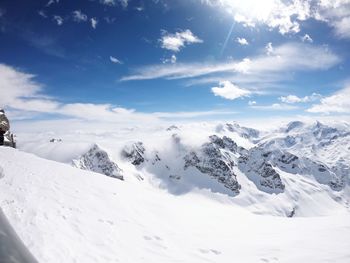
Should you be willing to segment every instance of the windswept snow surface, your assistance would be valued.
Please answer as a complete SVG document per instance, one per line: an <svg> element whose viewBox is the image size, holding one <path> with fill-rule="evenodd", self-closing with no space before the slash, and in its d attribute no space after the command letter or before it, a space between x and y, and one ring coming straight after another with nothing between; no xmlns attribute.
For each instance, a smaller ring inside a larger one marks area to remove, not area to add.
<svg viewBox="0 0 350 263"><path fill-rule="evenodd" d="M65 164L47 160L10 148L0 148L0 166L2 170L0 182L0 200L2 208L20 237L37 259L41 262L121 262L125 263L146 262L333 262L350 262L350 214L346 207L337 203L315 185L311 188L307 181L300 182L300 191L303 187L310 192L308 199L304 194L299 203L309 214L308 208L332 212L323 216L295 217L291 218L269 215L276 205L273 200L269 200L269 211L261 215L252 214L246 207L250 197L257 202L267 202L266 196L277 197L262 192L254 195L244 192L236 197L203 190L195 189L185 194L174 195L165 190L157 188L147 180L120 180L95 173L78 169ZM247 187L242 175L237 175L242 185ZM286 190L292 181L286 180Z"/></svg>

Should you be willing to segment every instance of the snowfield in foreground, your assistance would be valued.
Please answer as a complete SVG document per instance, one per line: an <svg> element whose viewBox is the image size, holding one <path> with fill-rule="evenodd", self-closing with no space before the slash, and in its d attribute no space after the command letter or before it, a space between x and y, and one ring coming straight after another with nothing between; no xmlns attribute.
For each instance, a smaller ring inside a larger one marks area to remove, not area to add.
<svg viewBox="0 0 350 263"><path fill-rule="evenodd" d="M326 216L287 217L253 214L246 209L242 198L239 206L234 197L205 190L195 189L185 194L171 194L166 190L157 188L146 180L127 180L123 181L96 173L81 170L68 165L47 160L11 148L0 148L0 164L1 170L0 189L0 200L2 208L19 235L37 259L42 262L183 262L350 262L350 216L348 208L335 202L321 191L309 193L322 210L332 211ZM315 204L305 199L304 210L309 203L311 209L316 209ZM274 210L274 203L270 200L269 209ZM242 195L247 200L251 197ZM277 197L276 194L265 194ZM264 193L260 193L262 201Z"/></svg>
<svg viewBox="0 0 350 263"><path fill-rule="evenodd" d="M25 133L18 133L18 150L0 147L0 205L15 229L28 247L40 262L162 262L350 262L350 125L346 123L329 124L317 122L306 123L295 121L284 126L265 131L244 127L236 123L191 123L179 125L153 127L116 127L110 130L86 130Z"/></svg>

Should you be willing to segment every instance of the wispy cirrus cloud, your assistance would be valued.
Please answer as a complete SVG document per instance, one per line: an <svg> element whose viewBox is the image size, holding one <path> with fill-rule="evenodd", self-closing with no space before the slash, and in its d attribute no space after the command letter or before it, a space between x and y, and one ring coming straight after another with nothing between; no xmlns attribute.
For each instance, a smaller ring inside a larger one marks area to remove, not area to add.
<svg viewBox="0 0 350 263"><path fill-rule="evenodd" d="M100 0L100 3L107 6L116 6L118 2L122 7L126 8L128 5L129 0Z"/></svg>
<svg viewBox="0 0 350 263"><path fill-rule="evenodd" d="M281 96L279 99L281 102L290 104L299 103L304 103L313 102L321 99L322 97L321 95L317 93L314 93L309 96L299 97L295 95L293 95Z"/></svg>
<svg viewBox="0 0 350 263"><path fill-rule="evenodd" d="M261 74L269 74L294 71L323 70L331 67L337 64L341 61L340 57L327 48L322 46L313 46L303 43L288 43L271 49L268 54L263 54L250 58L246 58L240 61L233 61L214 63L186 63L188 64L178 63L175 65L150 65L136 69L135 73L121 78L122 81L136 80L153 79L161 78L170 79L175 79L200 77L211 74L220 74L224 73L233 76L239 75L249 77Z"/></svg>
<svg viewBox="0 0 350 263"><path fill-rule="evenodd" d="M43 112L48 111L52 111L57 107L58 103L54 101L49 97L42 94L43 86L34 81L34 75L22 72L12 67L8 66L4 64L0 64L0 92L1 90L0 105L3 106L8 106L15 109L19 110L30 111L34 111L38 110Z"/></svg>
<svg viewBox="0 0 350 263"><path fill-rule="evenodd" d="M123 62L117 58L113 56L111 56L109 57L111 62L117 64L123 64Z"/></svg>
<svg viewBox="0 0 350 263"><path fill-rule="evenodd" d="M104 5L111 6L115 6L116 5L116 1L114 0L100 0L100 3Z"/></svg>
<svg viewBox="0 0 350 263"><path fill-rule="evenodd" d="M197 43L202 43L203 41L192 33L189 29L187 29L183 31L179 31L173 34L167 32L167 31L163 30L162 32L162 36L159 40L160 43L162 48L175 52L179 52L181 49L187 45Z"/></svg>
<svg viewBox="0 0 350 263"><path fill-rule="evenodd" d="M51 5L56 3L57 5L59 2L59 0L49 0L46 5L46 7L52 6Z"/></svg>
<svg viewBox="0 0 350 263"><path fill-rule="evenodd" d="M53 116L52 121L58 115L68 118L73 118L82 121L91 121L111 123L135 123L140 124L154 122L160 122L163 120L194 118L198 118L206 116L223 115L235 114L237 112L220 110L198 111L168 112L157 112L145 113L115 105L107 103L103 104L74 102L72 103L64 103L55 98L45 95L44 86L34 80L36 76L22 71L10 66L4 64L0 64L0 91L2 95L0 98L0 107L5 107L11 117L18 120L31 119L44 114Z"/></svg>
<svg viewBox="0 0 350 263"><path fill-rule="evenodd" d="M59 58L66 58L66 53L65 49L61 46L59 45L58 40L50 36L40 35L40 36L35 33L31 32L24 32L23 34L22 32L22 37L32 46L36 48L46 54L52 56Z"/></svg>
<svg viewBox="0 0 350 263"><path fill-rule="evenodd" d="M44 18L48 18L48 17L45 11L43 10L39 10L38 12L38 16L39 15ZM1 16L1 9L0 11L0 18Z"/></svg>
<svg viewBox="0 0 350 263"><path fill-rule="evenodd" d="M350 112L350 85L349 85L344 88L340 90L329 96L325 97L321 99L319 104L311 105L313 106L306 110L312 113L323 113L327 114L334 113L345 113L349 114Z"/></svg>
<svg viewBox="0 0 350 263"><path fill-rule="evenodd" d="M255 109L269 111L285 111L296 110L301 109L297 106L288 104L284 104L276 103L269 105L259 105L256 103L251 103L251 105L249 105L250 108Z"/></svg>

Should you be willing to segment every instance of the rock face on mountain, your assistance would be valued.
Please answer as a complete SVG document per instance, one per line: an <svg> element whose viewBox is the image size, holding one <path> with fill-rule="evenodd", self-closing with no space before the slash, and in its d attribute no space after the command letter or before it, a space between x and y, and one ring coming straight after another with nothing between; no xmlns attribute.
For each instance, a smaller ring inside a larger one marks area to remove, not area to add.
<svg viewBox="0 0 350 263"><path fill-rule="evenodd" d="M169 126L166 130L167 131L176 131L180 129L175 125L173 125Z"/></svg>
<svg viewBox="0 0 350 263"><path fill-rule="evenodd" d="M285 172L293 174L309 175L314 177L317 182L328 185L334 190L341 190L344 186L344 180L343 176L339 176L329 168L326 164L316 161L310 159L305 157L299 157L295 155L285 151L277 150L265 153L266 158L276 167Z"/></svg>
<svg viewBox="0 0 350 263"><path fill-rule="evenodd" d="M259 145L264 148L266 152L271 152L271 156L269 157L274 165L279 167L283 171L294 174L310 175L314 177L318 183L329 185L333 190L341 190L349 182L350 160L350 134L348 126L333 127L317 122L311 125L299 121L295 121L288 124L286 129L283 129L279 132L273 133L260 141Z"/></svg>
<svg viewBox="0 0 350 263"><path fill-rule="evenodd" d="M199 151L200 152L191 152L184 157L185 164L184 169L192 166L196 168L201 172L215 178L226 187L233 191L234 193L238 194L241 187L237 180L236 176L233 169L236 166L234 154L237 152L237 147L236 143L229 138L225 136L221 138L215 135L209 136L210 142L203 144Z"/></svg>
<svg viewBox="0 0 350 263"><path fill-rule="evenodd" d="M170 178L174 184L185 184L187 179L185 175L191 173L190 167L194 168L205 176L212 178L230 190L236 195L240 193L241 187L237 174L242 174L255 184L257 189L264 192L277 194L284 193L287 186L283 179L285 173L303 176L320 184L327 185L333 190L341 191L350 180L349 174L350 166L348 160L350 155L343 151L350 147L350 136L348 131L327 126L320 123L309 125L299 121L289 123L286 127L269 134L265 132L263 136L258 130L242 127L235 123L216 126L217 135L210 135L206 142L194 147L185 144L180 131L172 135L169 145L159 153L156 146L152 151L146 150L142 142L136 142L125 146L122 151L122 157L135 166L146 170L150 173L165 181ZM231 133L233 138L245 138L250 143L243 147L239 145L230 137ZM169 131L178 130L174 125ZM339 153L336 148L342 149ZM331 158L320 158L324 156Z"/></svg>
<svg viewBox="0 0 350 263"><path fill-rule="evenodd" d="M258 147L254 147L245 153L240 156L239 161L239 168L250 180L254 182L258 189L270 193L280 193L284 191L285 187L281 179L280 175L273 167L268 157L269 155L264 152L264 150Z"/></svg>
<svg viewBox="0 0 350 263"><path fill-rule="evenodd" d="M123 158L124 158L131 162L132 164L137 166L138 165L142 164L145 160L144 156L145 152L145 149L142 142L135 142L137 143L133 143L130 145L125 146L121 153Z"/></svg>
<svg viewBox="0 0 350 263"><path fill-rule="evenodd" d="M107 176L116 178L122 180L124 179L122 170L118 166L118 165L111 160L106 152L100 148L97 144L94 144L92 148L78 159L73 161L73 166L85 170L93 171L94 172L103 174Z"/></svg>

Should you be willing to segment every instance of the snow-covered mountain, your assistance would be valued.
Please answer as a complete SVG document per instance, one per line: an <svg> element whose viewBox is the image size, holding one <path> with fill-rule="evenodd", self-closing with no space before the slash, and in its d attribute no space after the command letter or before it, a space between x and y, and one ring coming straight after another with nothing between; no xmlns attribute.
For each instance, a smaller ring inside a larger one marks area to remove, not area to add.
<svg viewBox="0 0 350 263"><path fill-rule="evenodd" d="M330 243L318 239L314 231L325 231L334 246L332 251L325 247L335 260L340 259L349 240L341 228L345 226L349 231L350 195L350 125L344 124L335 126L318 123L291 122L286 126L267 131L243 127L236 123L212 124L208 123L175 125L148 129L144 127L99 133L39 134L30 136L30 141L25 139L28 135L18 135L19 149L57 162L50 161L10 149L1 149L0 167L3 171L2 187L10 186L0 193L2 207L16 225L23 238L33 249L37 257L45 262L70 261L70 258L94 262L106 256L107 263L114 257L123 262L170 262L177 259L192 262L212 261L229 262L235 255L242 262L272 261L257 254L241 253L248 249L244 244L258 237L247 228L261 228L271 229L271 235L279 235L279 242L285 238L291 247L297 246L289 235L300 227L315 237L309 242L320 247ZM58 224L64 225L62 234L72 237L74 246L78 240L88 240L94 244L87 256L60 253L67 248L66 244L56 241L55 245L49 246L47 255L40 247L56 230L46 217L61 217ZM243 240L243 245L235 239L237 220L243 224L244 220L260 222L243 229L238 236ZM284 252L275 258L285 262L294 262L299 258L291 253L291 248L283 247ZM309 262L319 262L327 258L315 252L299 259L309 258ZM118 241L117 236L140 248L139 258L131 252L132 247ZM324 224L338 222L335 233ZM225 246L224 240L230 244L237 244L237 251ZM266 248L261 240L256 244L258 251ZM266 246L271 249L276 244L273 238ZM39 231L46 227L53 228L43 235ZM209 221L197 224L210 214ZM347 262L350 258L345 255L340 262ZM288 217L293 217L293 223L284 220ZM196 252L185 249L182 245L186 245ZM92 229L101 225L103 231ZM187 244L180 244L182 239L187 239ZM300 217L308 218L306 222L300 221ZM207 235L204 241L200 241L202 235ZM105 239L100 236L94 241L98 234L104 235ZM26 228L30 229L30 235L26 233ZM31 208L31 201L37 205ZM280 233L288 233L287 238ZM45 211L50 205L54 208ZM32 223L23 223L27 219ZM140 229L133 229L138 224ZM51 140L53 136L60 139ZM244 231L251 233L245 236ZM164 246L165 250L157 251ZM162 237L156 232L162 232ZM58 258L51 257L51 253Z"/></svg>
<svg viewBox="0 0 350 263"><path fill-rule="evenodd" d="M99 145L94 144L89 150L89 151L84 154L77 159L74 159L72 162L73 166L85 170L87 170L103 174L112 177L117 178L123 180L123 171L119 168L117 164L111 161L107 153L98 146Z"/></svg>
<svg viewBox="0 0 350 263"><path fill-rule="evenodd" d="M312 180L297 174L292 176L277 169L285 185L284 193L272 194L255 190L255 185L236 169L236 180L241 184L240 193L234 196L223 193L214 193L206 188L192 188L185 192L171 192L159 188L150 180L131 180L132 172L126 176L124 181L100 174L75 168L70 165L47 160L10 148L0 148L0 197L1 207L18 234L28 248L40 262L206 262L230 262L234 259L239 262L295 262L299 261L316 262L349 262L348 246L350 239L350 217L348 204L335 200L342 197L338 192L327 192L327 186L318 185ZM203 173L196 167L190 167L186 170L198 171L198 180L212 178L212 183L224 184L216 176ZM217 138L211 138L209 149L213 147L224 154L229 148L211 145L221 143ZM199 165L207 164L208 156L204 153ZM139 164L137 171L146 176L148 171L142 171ZM281 214L282 204L290 207ZM270 215L281 215L288 212L290 218ZM182 182L181 178L174 177L169 180ZM343 188L344 194L350 195L348 189ZM230 188L223 187L231 192Z"/></svg>
<svg viewBox="0 0 350 263"><path fill-rule="evenodd" d="M310 193L304 189L299 189L301 181L322 191L332 200L343 205L348 202L349 196L343 194L350 182L350 125L340 124L335 127L318 122L306 123L295 121L267 132L241 126L237 123L172 125L167 127L160 127L150 132L146 129L138 130L126 130L125 136L120 130L116 133L93 134L65 135L56 135L59 140L51 140L40 137L40 140L19 143L20 148L46 158L70 164L79 168L126 180L147 180L156 186L175 194L187 193L196 188L235 197L235 201L248 195L252 196L267 193L269 202L279 198L288 200L278 204L279 211L273 210L271 214L288 216L293 209L295 217L302 214L303 208L296 204L295 198L299 199ZM255 212L260 213L259 209L266 209L259 203ZM288 192L295 192L298 197L290 197Z"/></svg>

